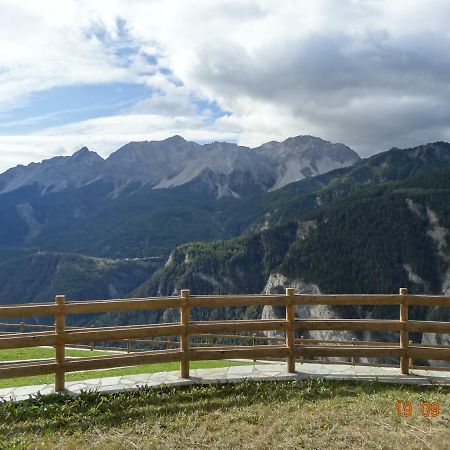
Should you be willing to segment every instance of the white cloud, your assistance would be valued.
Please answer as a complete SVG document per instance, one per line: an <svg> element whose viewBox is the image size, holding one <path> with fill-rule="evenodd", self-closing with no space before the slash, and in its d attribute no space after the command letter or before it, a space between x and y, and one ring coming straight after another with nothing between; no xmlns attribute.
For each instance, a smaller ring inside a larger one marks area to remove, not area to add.
<svg viewBox="0 0 450 450"><path fill-rule="evenodd" d="M160 66L147 62L143 43L130 41L135 47L132 54L120 54L123 38L119 33L120 16L116 14L109 16L89 8L88 3L71 0L61 2L53 0L35 0L31 2L20 0L0 0L0 111L13 107L27 98L29 94L63 86L120 82L137 83L144 83L156 74Z"/></svg>
<svg viewBox="0 0 450 450"><path fill-rule="evenodd" d="M27 164L31 161L39 161L56 155L70 155L83 146L87 146L104 157L130 141L159 140L178 134L189 140L204 142L219 140L236 141L240 130L235 124L225 122L221 124L212 126L204 123L207 117L179 116L172 117L155 114L128 114L87 120L69 125L42 130L40 133L27 136L0 136L0 146L2 157L0 161L0 173L10 167L17 164Z"/></svg>
<svg viewBox="0 0 450 450"><path fill-rule="evenodd" d="M450 3L445 0L311 0L274 2L270 0L216 0L129 1L113 0L80 1L22 0L0 0L2 11L0 22L0 107L10 107L35 91L72 84L122 81L146 83L158 92L159 96L142 101L124 114L41 131L39 136L0 138L0 153L10 152L3 167L15 160L10 149L38 148L42 144L48 149L31 150L17 157L18 162L35 155L35 159L61 148L68 150L85 144L105 154L127 140L162 138L177 133L192 139L238 139L241 144L253 145L298 134L314 134L335 141L343 142L366 154L397 146L408 146L431 140L449 139L450 131L450 34L448 30ZM214 101L231 114L211 122L206 112L197 112L192 98ZM114 50L121 40L119 23L124 23L129 40L137 50L126 62ZM150 66L144 58L146 53L157 56L157 66ZM101 30L108 39L96 38L91 30ZM158 71L163 66L171 71Z"/></svg>

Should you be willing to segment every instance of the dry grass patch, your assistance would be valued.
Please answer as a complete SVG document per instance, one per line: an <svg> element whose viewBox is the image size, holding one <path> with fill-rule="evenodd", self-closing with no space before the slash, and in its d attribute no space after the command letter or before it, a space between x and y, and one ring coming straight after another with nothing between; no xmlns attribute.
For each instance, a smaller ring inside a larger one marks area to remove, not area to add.
<svg viewBox="0 0 450 450"><path fill-rule="evenodd" d="M106 395L84 394L74 399L62 397L41 397L18 404L3 404L0 408L0 448L74 449L163 449L167 448L280 449L296 448L317 449L427 449L450 449L450 392L448 388L432 387L395 386L378 383L311 380L312 381L278 383L249 381L239 384L144 389L138 392ZM424 401L438 401L444 408L444 412L437 417L422 417L419 404ZM415 407L411 417L398 417L395 404L398 400L411 402Z"/></svg>

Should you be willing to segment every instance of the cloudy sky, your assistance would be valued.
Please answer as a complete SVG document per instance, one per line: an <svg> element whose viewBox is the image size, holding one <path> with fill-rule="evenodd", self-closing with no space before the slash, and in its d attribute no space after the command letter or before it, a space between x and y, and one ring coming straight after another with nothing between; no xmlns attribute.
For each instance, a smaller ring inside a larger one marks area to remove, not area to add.
<svg viewBox="0 0 450 450"><path fill-rule="evenodd" d="M12 166L58 155L67 155L84 145L104 156L128 141L160 139L176 134L200 142L223 140L250 146L302 134L309 134L350 145L362 155L368 155L396 146L403 147L436 140L450 140L450 2L446 0L201 0L89 0L0 0L0 172Z"/></svg>

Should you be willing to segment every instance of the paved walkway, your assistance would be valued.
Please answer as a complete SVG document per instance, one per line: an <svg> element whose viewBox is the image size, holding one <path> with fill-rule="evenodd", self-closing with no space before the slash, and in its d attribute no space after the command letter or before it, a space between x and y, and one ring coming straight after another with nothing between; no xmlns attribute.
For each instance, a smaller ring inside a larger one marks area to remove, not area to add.
<svg viewBox="0 0 450 450"><path fill-rule="evenodd" d="M450 386L450 372L438 371L412 370L410 375L402 375L398 368L392 368L337 364L296 363L296 374L290 374L286 372L286 363L261 363L251 365L226 367L209 369L192 369L190 379L183 379L179 377L179 372L162 372L150 374L127 375L120 377L111 377L69 382L66 383L67 393L74 396L79 394L83 391L96 391L100 393L110 393L136 390L144 386L153 387L161 385L184 385L218 383L235 383L248 379L261 381L290 380L300 380L316 378L350 380L377 380L381 382L404 384L429 385L437 384ZM0 400L6 400L21 401L38 394L47 395L53 393L54 385L35 385L22 387L0 389Z"/></svg>

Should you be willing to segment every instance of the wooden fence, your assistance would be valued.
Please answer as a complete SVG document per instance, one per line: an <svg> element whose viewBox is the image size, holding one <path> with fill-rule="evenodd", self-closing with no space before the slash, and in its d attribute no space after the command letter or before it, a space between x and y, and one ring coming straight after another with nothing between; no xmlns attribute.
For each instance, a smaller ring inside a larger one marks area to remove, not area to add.
<svg viewBox="0 0 450 450"><path fill-rule="evenodd" d="M23 362L0 366L0 379L55 373L55 391L63 391L65 387L65 373L85 370L115 368L149 363L180 362L180 370L182 378L189 378L189 361L207 360L238 359L285 358L288 372L294 372L296 358L320 357L349 357L353 359L363 357L400 358L401 373L409 374L410 359L450 360L450 346L412 344L409 338L409 332L450 333L450 322L408 320L408 306L450 307L450 296L409 295L403 287L398 295L295 295L294 289L288 288L285 295L192 296L189 290L182 290L180 297L137 298L113 300L65 302L65 296L57 295L54 303L0 306L0 318L17 319L26 317L55 316L55 325L53 330L12 333L0 334L0 349L11 349L52 345L55 349L55 361ZM178 307L180 311L180 322L172 323L92 328L69 328L65 326L66 315L96 313L158 310ZM173 348L90 358L66 359L65 354L66 346L95 342L154 338L179 336L179 348ZM399 305L399 320L357 319L296 319L296 305L321 305ZM190 310L194 307L209 308L264 305L284 306L286 310L286 319L248 320L190 321ZM329 345L296 338L296 333L312 330L384 331L399 332L399 344L367 342L362 345L347 341L338 345ZM285 338L281 345L223 346L192 346L191 336L245 332L254 333L266 331L284 332Z"/></svg>

